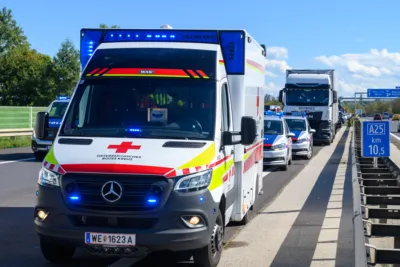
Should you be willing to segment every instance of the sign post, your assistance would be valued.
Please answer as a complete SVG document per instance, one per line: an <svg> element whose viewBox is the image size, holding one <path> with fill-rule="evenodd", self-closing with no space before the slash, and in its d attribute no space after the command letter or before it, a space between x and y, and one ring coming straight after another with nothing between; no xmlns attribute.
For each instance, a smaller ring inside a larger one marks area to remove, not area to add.
<svg viewBox="0 0 400 267"><path fill-rule="evenodd" d="M378 157L390 157L390 128L389 121L363 121L361 125L362 126L361 151L362 157L369 158L373 158L374 168L378 168Z"/></svg>

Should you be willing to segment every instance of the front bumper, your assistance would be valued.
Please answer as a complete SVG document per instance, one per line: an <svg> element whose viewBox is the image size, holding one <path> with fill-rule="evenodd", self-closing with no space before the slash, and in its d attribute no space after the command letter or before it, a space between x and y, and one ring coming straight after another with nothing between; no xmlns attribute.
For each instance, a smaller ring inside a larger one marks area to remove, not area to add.
<svg viewBox="0 0 400 267"><path fill-rule="evenodd" d="M42 152L47 153L52 145L52 141L46 140L41 140L34 137L32 137L31 146L33 152Z"/></svg>
<svg viewBox="0 0 400 267"><path fill-rule="evenodd" d="M136 244L135 249L148 252L164 250L179 251L196 249L204 247L209 244L217 214L218 204L213 199L208 189L196 192L182 193L171 191L165 203L155 210L142 212L133 212L103 211L99 210L82 212L71 209L59 188L50 188L38 186L34 216L35 229L40 236L62 244L71 244L77 247L85 246L85 232L132 234L136 234ZM193 216L193 215L201 217L203 221L203 227L191 228L183 221L182 216ZM39 209L48 212L47 216L42 222L37 216Z"/></svg>
<svg viewBox="0 0 400 267"><path fill-rule="evenodd" d="M293 155L307 155L309 151L310 146L310 142L309 141L300 143L293 142L292 147L292 151Z"/></svg>
<svg viewBox="0 0 400 267"><path fill-rule="evenodd" d="M263 161L264 165L271 166L272 166L286 165L287 159L288 151L287 147L286 149L274 151L275 150L265 149L264 147L263 156Z"/></svg>

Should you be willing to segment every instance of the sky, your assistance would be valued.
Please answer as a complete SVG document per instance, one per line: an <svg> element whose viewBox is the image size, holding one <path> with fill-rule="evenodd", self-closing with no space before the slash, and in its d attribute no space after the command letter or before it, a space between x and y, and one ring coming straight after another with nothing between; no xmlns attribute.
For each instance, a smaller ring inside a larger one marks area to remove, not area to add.
<svg viewBox="0 0 400 267"><path fill-rule="evenodd" d="M165 1L103 0L93 1L73 0L65 1L43 0L32 1L24 0L2 0L0 5L11 9L17 22L23 29L32 47L42 53L55 55L62 41L68 38L79 48L79 34L81 28L96 28L101 23L109 25L118 25L122 28L157 28L166 23L174 28L223 29L246 29L255 40L267 46L267 93L276 96L285 83L285 70L291 68L334 69L339 79L338 86L339 96L353 96L355 92L362 92L369 88L393 88L400 85L400 24L398 12L400 5L400 0L386 0L382 1L370 0L306 0L302 1L294 0L281 1L263 0L240 1L236 0L211 0L193 1L173 0Z"/></svg>

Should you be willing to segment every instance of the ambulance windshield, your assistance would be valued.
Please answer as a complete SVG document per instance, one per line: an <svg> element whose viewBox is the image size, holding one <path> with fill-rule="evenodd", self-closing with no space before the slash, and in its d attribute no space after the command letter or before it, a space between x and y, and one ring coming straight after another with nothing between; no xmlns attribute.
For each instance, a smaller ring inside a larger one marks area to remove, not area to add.
<svg viewBox="0 0 400 267"><path fill-rule="evenodd" d="M110 77L106 78L82 80L78 87L67 114L60 136L120 137L199 140L212 140L214 136L215 112L216 82L211 80L197 79L174 79L166 78L162 79L146 78L119 78Z"/></svg>

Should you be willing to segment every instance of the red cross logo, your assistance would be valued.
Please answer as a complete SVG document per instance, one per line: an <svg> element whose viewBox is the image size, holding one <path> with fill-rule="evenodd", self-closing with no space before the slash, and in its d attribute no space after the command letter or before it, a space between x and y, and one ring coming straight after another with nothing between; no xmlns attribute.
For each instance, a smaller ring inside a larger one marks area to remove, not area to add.
<svg viewBox="0 0 400 267"><path fill-rule="evenodd" d="M111 149L116 149L115 153L128 153L126 152L130 149L138 150L142 147L139 145L132 145L133 142L123 142L119 145L110 145L106 148Z"/></svg>

